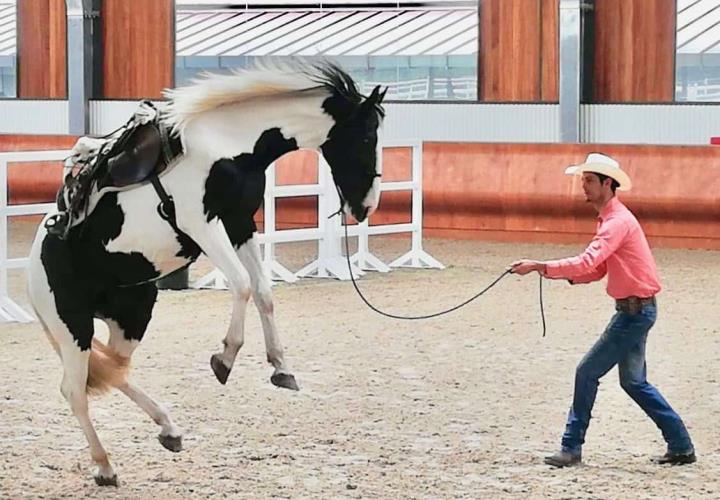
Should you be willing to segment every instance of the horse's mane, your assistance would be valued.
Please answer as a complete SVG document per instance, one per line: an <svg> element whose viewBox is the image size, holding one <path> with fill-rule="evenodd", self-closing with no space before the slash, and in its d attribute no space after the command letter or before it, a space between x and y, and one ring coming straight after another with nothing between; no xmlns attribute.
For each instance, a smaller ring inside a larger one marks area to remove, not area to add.
<svg viewBox="0 0 720 500"><path fill-rule="evenodd" d="M169 100L164 113L164 121L176 132L180 131L194 118L203 113L225 105L239 103L261 98L275 97L324 90L333 95L339 95L354 103L360 103L364 96L359 92L352 78L335 64L325 61L313 63L261 63L250 69L238 69L229 74L218 74L204 73L188 86L165 90L164 95Z"/></svg>

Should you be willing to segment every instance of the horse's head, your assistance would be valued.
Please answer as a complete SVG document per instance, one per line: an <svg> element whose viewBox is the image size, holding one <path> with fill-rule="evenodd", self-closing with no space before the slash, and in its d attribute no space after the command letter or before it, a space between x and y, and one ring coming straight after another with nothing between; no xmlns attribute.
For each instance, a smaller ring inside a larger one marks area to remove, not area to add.
<svg viewBox="0 0 720 500"><path fill-rule="evenodd" d="M335 94L324 102L324 109L335 119L335 125L330 129L327 139L320 147L324 156L331 168L333 178L339 191L343 211L347 214L352 214L357 221L362 222L376 209L379 201L380 174L377 169L378 165L378 129L384 116L384 111L381 105L384 94L377 85L368 98L355 97L345 94ZM345 75L350 83L349 87L354 88L349 76Z"/></svg>

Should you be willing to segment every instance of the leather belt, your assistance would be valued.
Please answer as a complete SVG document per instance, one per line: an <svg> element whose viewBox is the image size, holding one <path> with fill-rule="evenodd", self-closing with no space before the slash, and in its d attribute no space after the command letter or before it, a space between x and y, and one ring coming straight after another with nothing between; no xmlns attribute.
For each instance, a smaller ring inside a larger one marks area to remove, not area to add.
<svg viewBox="0 0 720 500"><path fill-rule="evenodd" d="M645 305L656 305L656 299L654 296L650 297L640 297L632 296L621 299L616 299L616 310L630 314L637 314Z"/></svg>

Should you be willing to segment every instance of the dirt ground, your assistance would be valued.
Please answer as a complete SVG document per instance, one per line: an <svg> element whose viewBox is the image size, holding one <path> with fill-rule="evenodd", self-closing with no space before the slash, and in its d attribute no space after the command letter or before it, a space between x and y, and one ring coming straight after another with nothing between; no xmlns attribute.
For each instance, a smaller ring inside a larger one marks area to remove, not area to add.
<svg viewBox="0 0 720 500"><path fill-rule="evenodd" d="M348 282L313 280L275 286L276 317L287 358L302 389L296 393L271 386L258 315L253 307L248 317L245 343L226 387L219 384L210 370L209 357L218 350L230 317L230 293L222 291L162 292L145 340L133 359L133 380L166 405L184 433L184 451L175 455L156 442L157 426L119 392L91 402L91 417L119 475L120 487L101 490L93 483L87 444L60 391L61 365L37 324L0 324L0 498L555 498L720 498L720 397L717 359L720 352L720 296L717 292L720 252L657 250L656 254L665 288L659 298L659 321L651 332L648 347L648 375L685 420L697 447L699 462L686 468L651 465L649 458L665 451L658 429L620 389L615 368L602 381L584 452L584 466L556 471L543 464L542 455L557 448L570 401L575 366L605 326L613 310L602 284L572 287L562 282L546 282L547 337L541 338L537 278L509 276L483 298L450 316L416 323L385 319L365 308ZM422 314L453 305L479 291L517 257L548 258L573 254L582 247L426 240L425 249L448 266L445 270L402 270L365 276L359 284L375 304L394 313ZM313 248L287 246L278 253L294 270L310 259ZM384 260L401 254L408 241L384 237L372 246ZM23 254L28 229L15 225L12 251ZM13 275L12 293L22 302L22 276Z"/></svg>

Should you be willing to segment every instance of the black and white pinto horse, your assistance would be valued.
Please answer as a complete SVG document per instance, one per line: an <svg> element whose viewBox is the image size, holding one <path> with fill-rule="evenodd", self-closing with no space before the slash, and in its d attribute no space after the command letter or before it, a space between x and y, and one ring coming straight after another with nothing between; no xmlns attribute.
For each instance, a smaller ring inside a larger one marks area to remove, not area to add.
<svg viewBox="0 0 720 500"><path fill-rule="evenodd" d="M91 201L89 215L62 238L48 232L42 223L36 235L30 256L29 285L30 300L64 368L60 391L69 403L89 443L91 457L97 466L93 476L98 485L117 485L117 477L88 415L88 392L101 392L117 387L161 426L159 441L172 452L181 450L181 432L164 407L127 379L129 361L145 332L158 294L154 281L192 262L203 252L226 277L233 296L232 313L222 352L212 355L211 366L221 383L225 383L243 342L246 307L251 295L260 313L268 360L275 369L270 381L280 387L298 389L285 361L274 319L271 286L263 270L253 217L263 199L266 166L284 154L302 148L319 149L331 168L341 199L343 212L362 222L378 205L377 131L384 115L381 105L383 95L377 87L368 98L360 94L350 76L329 63L307 67L248 70L228 75L207 75L189 86L168 91L163 123L182 141L183 153L159 180L175 204L176 229L158 214L159 195L148 182L129 189L106 193ZM94 338L93 318L105 321L110 332L107 345Z"/></svg>

